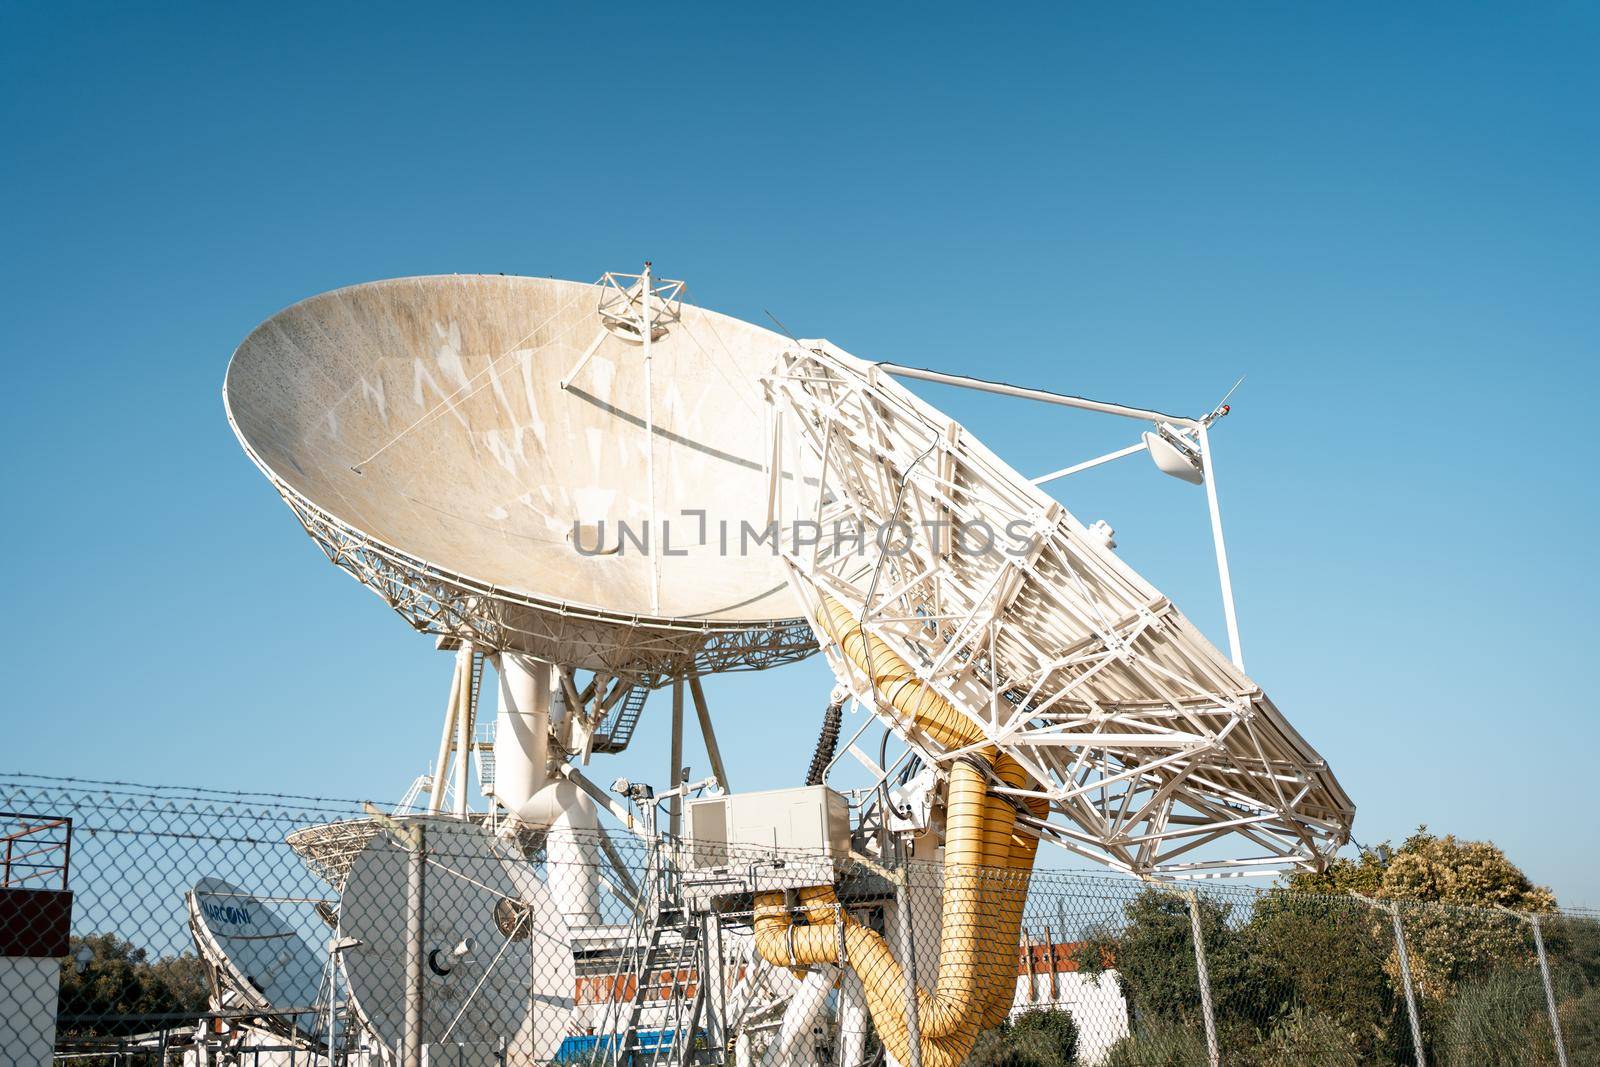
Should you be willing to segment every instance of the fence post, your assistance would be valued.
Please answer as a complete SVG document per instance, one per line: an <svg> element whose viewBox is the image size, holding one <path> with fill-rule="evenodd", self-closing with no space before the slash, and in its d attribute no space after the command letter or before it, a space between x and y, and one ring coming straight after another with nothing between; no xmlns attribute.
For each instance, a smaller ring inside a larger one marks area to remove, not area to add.
<svg viewBox="0 0 1600 1067"><path fill-rule="evenodd" d="M421 1067L424 1000L422 965L424 936L426 848L425 839L425 825L419 823L412 831L412 849L408 858L406 958L406 989L402 1067Z"/></svg>
<svg viewBox="0 0 1600 1067"><path fill-rule="evenodd" d="M1220 1054L1214 1018L1213 1005L1204 946L1198 894L1192 887L1188 892L1192 936L1205 1028L1209 1066L1220 1067Z"/></svg>
<svg viewBox="0 0 1600 1067"><path fill-rule="evenodd" d="M1386 906L1391 916L1408 1015L1414 1046L1416 1067L1426 1067L1419 1013L1415 995L1412 973L1398 903L1391 903Z"/></svg>
<svg viewBox="0 0 1600 1067"><path fill-rule="evenodd" d="M1539 916L1531 913L1528 918L1532 928L1552 1028L1559 1067L1568 1067L1558 1010L1544 944Z"/></svg>

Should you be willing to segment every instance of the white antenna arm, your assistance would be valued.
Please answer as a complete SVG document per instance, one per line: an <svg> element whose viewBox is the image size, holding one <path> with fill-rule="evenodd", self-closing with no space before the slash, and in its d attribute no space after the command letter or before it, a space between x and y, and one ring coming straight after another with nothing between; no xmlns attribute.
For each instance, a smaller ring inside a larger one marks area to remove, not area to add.
<svg viewBox="0 0 1600 1067"><path fill-rule="evenodd" d="M1204 470L1204 479L1230 648L1230 659L1241 672L1245 670L1241 646L1235 603L1226 551L1216 485L1214 455L1210 448L1206 422L1202 420L1197 429ZM1224 415L1227 410L1225 404L1220 410Z"/></svg>

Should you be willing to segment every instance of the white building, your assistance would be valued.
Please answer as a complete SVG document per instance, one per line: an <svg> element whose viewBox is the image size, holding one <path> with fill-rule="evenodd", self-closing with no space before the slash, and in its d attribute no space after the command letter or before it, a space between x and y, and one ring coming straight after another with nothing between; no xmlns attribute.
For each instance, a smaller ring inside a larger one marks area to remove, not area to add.
<svg viewBox="0 0 1600 1067"><path fill-rule="evenodd" d="M1112 1044L1129 1035L1129 1020L1126 1001L1121 993L1119 976L1115 970L1105 970L1097 978L1080 973L1074 954L1080 945L1071 942L1049 943L1027 940L1020 951L1016 991L1011 1015L1013 1019L1031 1010L1065 1010L1070 1012L1079 1030L1078 1054L1084 1063L1101 1063Z"/></svg>

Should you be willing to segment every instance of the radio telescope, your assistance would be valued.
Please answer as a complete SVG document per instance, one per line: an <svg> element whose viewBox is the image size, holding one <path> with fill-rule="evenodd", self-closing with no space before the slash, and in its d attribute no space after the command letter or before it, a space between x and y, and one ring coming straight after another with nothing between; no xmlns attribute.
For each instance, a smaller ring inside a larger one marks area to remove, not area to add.
<svg viewBox="0 0 1600 1067"><path fill-rule="evenodd" d="M544 842L550 962L570 989L571 938L583 941L589 969L615 962L605 1052L615 1065L645 1047L688 1063L700 1018L716 1021L718 996L684 999L725 969L720 925L740 924L750 958L828 986L841 968L840 1011L871 1020L895 1062L952 1067L1011 1009L1024 904L1039 842L1145 878L1207 878L1320 866L1347 840L1355 808L1323 760L1243 669L1208 432L1226 404L1198 419L859 359L825 341L797 341L682 302L683 284L654 278L648 264L640 275L605 275L596 285L487 275L402 279L342 289L295 304L258 327L233 354L223 394L241 444L326 555L457 657L443 728L424 807L488 853L526 833ZM1164 595L1118 556L1110 526L1084 524L1040 485L1141 451L1176 481L1205 490L1230 647L1217 649ZM837 679L805 789L731 794L698 677L794 661L822 648ZM929 379L1138 421L1140 433L1128 447L1028 480L896 379ZM352 823L304 829L293 844L344 896L340 922L371 946L370 983L351 975L352 993L373 1030L396 1045L394 1003L403 961L396 953L395 862L382 834ZM943 848L938 975L916 998L930 1014L913 1026L907 1009L910 890L866 878L842 858L893 863ZM623 749L649 690L671 683L674 711L665 787L617 781L625 806L578 770L595 754ZM846 796L826 787L847 700L906 742L900 761L881 767L855 749L873 784ZM491 905L522 893L515 859L499 856L474 880L487 889L429 951L495 943ZM531 1032L518 948L512 982L497 991L480 1037ZM636 884L600 831L600 807L650 844L652 860ZM683 753L684 695L692 695L713 776L692 785ZM633 903L626 929L602 921L599 872L609 866ZM481 728L477 705L491 664L500 700L492 732ZM810 1034L816 1005L790 1000L781 1032ZM554 985L540 1034L556 1033L571 1005ZM761 860L780 841L807 846L808 863ZM991 897L973 876L981 867L1013 879ZM473 812L468 787L472 759L490 811ZM644 1010L656 974L677 991ZM687 834L681 806L698 792ZM460 993L446 984L430 1012Z"/></svg>
<svg viewBox="0 0 1600 1067"><path fill-rule="evenodd" d="M825 342L800 342L682 302L682 283L657 280L647 268L641 275L605 275L597 285L505 276L439 276L368 283L312 297L267 319L234 352L223 390L229 418L242 444L329 558L370 587L412 624L460 650L429 808L440 810L447 758L455 756L456 811L466 812L467 754L484 750L473 729L484 658L500 667L502 715L533 717L514 767L518 810L546 783L546 760L625 746L645 690L673 682L676 717L688 682L705 732L711 728L697 676L796 660L825 644L842 683L882 714L868 671L842 653L841 618L883 643L991 744L1020 761L1028 782L1001 792L1050 805L1048 836L1068 849L1132 872L1176 874L1318 863L1346 838L1354 807L1320 758L1243 670L1205 431L1215 413L1199 420L860 360ZM1108 529L1091 529L895 379L900 375L978 387L1146 421L1139 445L1049 475L1050 479L1137 451L1209 495L1233 657L1222 655L1159 591L1116 556ZM771 552L748 549L775 518L880 530L944 524L945 532L850 553L784 536ZM971 526L1028 533L1022 552L956 545ZM935 764L961 754L895 714L882 716ZM1248 843L1251 856L1197 860L1222 838ZM717 779L728 781L713 739L707 737ZM669 786L678 785L678 727Z"/></svg>

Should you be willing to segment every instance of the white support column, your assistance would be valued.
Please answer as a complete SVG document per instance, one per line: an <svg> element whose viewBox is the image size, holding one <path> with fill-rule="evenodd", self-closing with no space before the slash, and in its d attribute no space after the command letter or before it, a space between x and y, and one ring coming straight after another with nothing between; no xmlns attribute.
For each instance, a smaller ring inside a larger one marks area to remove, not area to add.
<svg viewBox="0 0 1600 1067"><path fill-rule="evenodd" d="M1224 540L1216 483L1214 457L1210 447L1206 426L1201 422L1198 426L1198 435L1204 463L1204 478L1230 648L1230 659L1242 672L1244 668L1234 596Z"/></svg>
<svg viewBox="0 0 1600 1067"><path fill-rule="evenodd" d="M495 798L513 814L518 814L546 784L549 752L549 716L552 697L552 669L550 663L518 653L504 652L498 657L500 705L496 723L495 752Z"/></svg>
<svg viewBox="0 0 1600 1067"><path fill-rule="evenodd" d="M897 1067L923 1067L918 990L917 944L911 892L912 870L909 862L902 860L895 872L897 883L894 917L897 955L903 961L905 1012L908 1047L907 1063Z"/></svg>
<svg viewBox="0 0 1600 1067"><path fill-rule="evenodd" d="M594 340L585 351L579 361L559 383L560 388L564 390L570 388L571 384L597 351L606 336L606 331L602 329L597 335Z"/></svg>
<svg viewBox="0 0 1600 1067"><path fill-rule="evenodd" d="M456 716L455 766L454 775L455 801L454 808L455 814L464 818L469 812L469 762L473 741L474 720L473 667L473 646L465 641L457 654L456 674L459 680L456 686L458 701Z"/></svg>
<svg viewBox="0 0 1600 1067"><path fill-rule="evenodd" d="M1070 476L1140 452L1147 451L1148 447L1142 439L1139 443L1104 455L1059 469L1031 480L1033 485L1043 485L1049 482Z"/></svg>
<svg viewBox="0 0 1600 1067"><path fill-rule="evenodd" d="M841 971L839 990L839 1028L837 1064L841 1067L861 1067L864 1061L870 1018L863 985L853 967L843 967Z"/></svg>
<svg viewBox="0 0 1600 1067"><path fill-rule="evenodd" d="M442 812L445 785L448 775L447 767L454 735L455 721L459 706L459 694L462 678L460 661L457 657L446 707L440 743L432 771L428 807L430 813Z"/></svg>
<svg viewBox="0 0 1600 1067"><path fill-rule="evenodd" d="M676 790L681 783L683 760L684 695L684 680L680 675L673 680L670 755L671 765L667 785L669 790ZM669 825L669 834L676 838L680 834L683 805L681 794L675 794L668 799Z"/></svg>
<svg viewBox="0 0 1600 1067"><path fill-rule="evenodd" d="M731 793L731 789L710 715L708 706L698 675L691 675L688 680L689 687L712 771L722 789Z"/></svg>
<svg viewBox="0 0 1600 1067"><path fill-rule="evenodd" d="M827 965L817 965L808 972L795 990L781 1019L780 1025L760 1063L760 1067L784 1067L815 1062L815 1053L808 1047L836 980L837 968Z"/></svg>
<svg viewBox="0 0 1600 1067"><path fill-rule="evenodd" d="M1166 422L1180 426L1197 425L1199 421L1148 409L1136 408L1038 389L895 364L887 362L879 362L871 366L871 370L882 370L897 377L928 381L1002 395L1151 422Z"/></svg>

